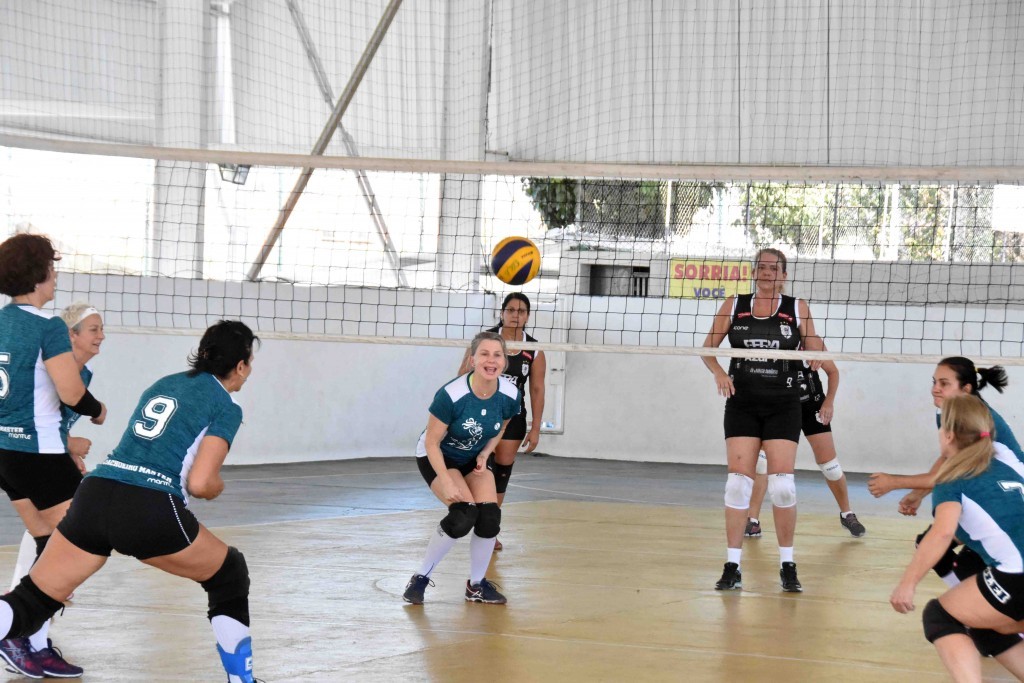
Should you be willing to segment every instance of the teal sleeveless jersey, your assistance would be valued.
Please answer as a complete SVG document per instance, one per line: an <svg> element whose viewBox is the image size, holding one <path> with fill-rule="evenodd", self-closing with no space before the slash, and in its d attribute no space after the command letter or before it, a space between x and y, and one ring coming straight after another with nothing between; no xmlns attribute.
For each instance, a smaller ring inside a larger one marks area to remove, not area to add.
<svg viewBox="0 0 1024 683"><path fill-rule="evenodd" d="M162 378L144 392L129 421L128 426L118 446L89 476L97 476L173 494L188 502L186 487L187 478L202 439L207 436L218 436L231 444L241 424L242 411L219 381L210 373L200 373L194 376L180 373Z"/></svg>
<svg viewBox="0 0 1024 683"><path fill-rule="evenodd" d="M56 318L30 305L9 304L0 310L0 449L32 453L66 453L66 439L61 430L61 403L54 384L46 370L44 362L71 350L68 328L61 318Z"/></svg>
<svg viewBox="0 0 1024 683"><path fill-rule="evenodd" d="M956 537L982 557L987 565L1008 573L1024 573L1024 465L1010 449L997 441L994 456L988 469L975 477L956 480L936 485L932 493L934 508L946 502L960 503L962 508Z"/></svg>
<svg viewBox="0 0 1024 683"><path fill-rule="evenodd" d="M521 407L520 393L513 382L504 376L499 378L498 389L495 394L485 399L478 398L470 387L467 374L451 381L437 391L428 411L449 428L441 442L440 449L444 456L457 463L467 463L477 457L490 439L499 435L503 422L519 414ZM426 457L426 450L421 444L417 446L417 456Z"/></svg>
<svg viewBox="0 0 1024 683"><path fill-rule="evenodd" d="M61 424L60 428L65 444L71 428L81 416L81 415L73 411L66 404L61 404ZM93 371L86 364L80 372L80 376L87 389L91 382L93 375Z"/></svg>

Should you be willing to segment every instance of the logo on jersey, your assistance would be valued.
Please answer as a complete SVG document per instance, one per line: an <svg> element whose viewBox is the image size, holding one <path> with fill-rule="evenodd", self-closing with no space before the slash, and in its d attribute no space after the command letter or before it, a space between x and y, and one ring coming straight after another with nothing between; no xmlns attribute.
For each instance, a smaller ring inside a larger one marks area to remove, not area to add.
<svg viewBox="0 0 1024 683"><path fill-rule="evenodd" d="M986 567L983 573L983 580L990 593L1002 604L1006 604L1011 598L1010 593L998 583L992 573L990 567Z"/></svg>
<svg viewBox="0 0 1024 683"><path fill-rule="evenodd" d="M780 349L780 343L778 340L759 339L747 339L743 340L745 348L758 349ZM772 360L767 357L754 357L747 359L750 362L769 362Z"/></svg>
<svg viewBox="0 0 1024 683"><path fill-rule="evenodd" d="M792 336L792 331L791 327L787 324L780 324L780 330L782 334L786 339L790 339Z"/></svg>
<svg viewBox="0 0 1024 683"><path fill-rule="evenodd" d="M522 375L525 377L529 375L530 367L530 363L524 361L522 364Z"/></svg>
<svg viewBox="0 0 1024 683"><path fill-rule="evenodd" d="M457 449L466 451L473 450L474 446L480 441L485 427L474 418L469 418L462 423L461 427L468 434L468 438L464 440L455 439L449 432L449 444Z"/></svg>

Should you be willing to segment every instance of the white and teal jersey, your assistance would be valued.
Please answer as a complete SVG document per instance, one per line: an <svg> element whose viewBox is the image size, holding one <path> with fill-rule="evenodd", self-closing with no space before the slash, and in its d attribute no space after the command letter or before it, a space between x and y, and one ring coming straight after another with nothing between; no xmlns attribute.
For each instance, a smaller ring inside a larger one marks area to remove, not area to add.
<svg viewBox="0 0 1024 683"><path fill-rule="evenodd" d="M68 436L71 428L82 415L73 411L66 404L61 404L61 432L66 442ZM94 373L87 363L80 372L80 376L87 389L90 384Z"/></svg>
<svg viewBox="0 0 1024 683"><path fill-rule="evenodd" d="M947 502L956 502L963 505L956 537L983 558L988 565L1008 573L1024 573L1024 465L1011 450L1002 444L994 443L996 454L987 470L976 477L957 480L936 485L932 494L935 507Z"/></svg>
<svg viewBox="0 0 1024 683"><path fill-rule="evenodd" d="M191 376L184 372L162 378L144 392L117 447L89 476L97 476L173 494L189 502L185 485L200 443L205 436L218 436L231 444L241 424L242 411L219 381L208 372Z"/></svg>
<svg viewBox="0 0 1024 683"><path fill-rule="evenodd" d="M471 390L468 374L454 379L437 391L428 411L449 428L441 442L440 448L444 456L456 463L466 463L476 458L484 448L488 441L500 433L503 423L520 412L520 394L514 383L505 377L499 377L497 390L494 395L485 399L478 398ZM426 453L421 447L417 449L417 456L425 457Z"/></svg>
<svg viewBox="0 0 1024 683"><path fill-rule="evenodd" d="M988 409L993 420L994 428L992 436L993 441L1004 445L1008 448L1024 463L1024 451L1016 439L1014 434L1003 417L982 399ZM938 427L941 427L941 410L936 412L936 422Z"/></svg>
<svg viewBox="0 0 1024 683"><path fill-rule="evenodd" d="M0 310L0 449L34 453L66 453L66 440L60 429L61 419L60 400L53 382L47 373L44 362L71 350L68 328L61 318L55 317L30 305L9 304Z"/></svg>

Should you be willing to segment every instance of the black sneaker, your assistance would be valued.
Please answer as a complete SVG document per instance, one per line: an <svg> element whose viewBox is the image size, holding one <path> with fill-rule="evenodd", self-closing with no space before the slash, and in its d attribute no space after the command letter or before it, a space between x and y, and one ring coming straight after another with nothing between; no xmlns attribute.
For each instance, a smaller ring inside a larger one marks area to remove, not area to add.
<svg viewBox="0 0 1024 683"><path fill-rule="evenodd" d="M853 537L861 537L866 534L866 529L863 524L861 524L854 513L851 513L845 517L841 515L840 516L842 526L848 530Z"/></svg>
<svg viewBox="0 0 1024 683"><path fill-rule="evenodd" d="M407 585L402 598L408 603L419 605L423 604L425 590L428 585L433 586L433 581L427 576L417 574L412 576Z"/></svg>
<svg viewBox="0 0 1024 683"><path fill-rule="evenodd" d="M802 586L798 579L796 565L794 562L783 562L781 566L780 573L781 584L783 592L790 592L797 593L802 592Z"/></svg>
<svg viewBox="0 0 1024 683"><path fill-rule="evenodd" d="M742 576L738 563L728 562L724 566L723 573L721 577L715 585L715 590L738 590L742 588Z"/></svg>
<svg viewBox="0 0 1024 683"><path fill-rule="evenodd" d="M749 517L745 527L744 536L747 537L762 537L762 529L758 519L750 518Z"/></svg>
<svg viewBox="0 0 1024 683"><path fill-rule="evenodd" d="M498 591L495 584L484 578L478 584L472 585L467 581L465 596L466 601L490 604L506 604L507 600L505 596Z"/></svg>

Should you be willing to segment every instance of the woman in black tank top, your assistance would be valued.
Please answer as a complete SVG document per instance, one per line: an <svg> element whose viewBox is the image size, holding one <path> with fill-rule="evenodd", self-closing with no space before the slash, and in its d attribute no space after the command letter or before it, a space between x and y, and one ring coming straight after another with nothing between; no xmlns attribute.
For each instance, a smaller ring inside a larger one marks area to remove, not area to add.
<svg viewBox="0 0 1024 683"><path fill-rule="evenodd" d="M727 298L716 315L704 344L705 348L717 348L727 336L733 347L764 350L764 354L732 359L728 374L714 356L704 356L702 360L715 377L718 393L726 398L725 429L728 470L725 498L726 514L727 560L722 577L715 586L719 590L733 590L741 587L740 557L759 450L764 449L768 459L769 486L780 553L780 575L783 591L801 592L793 556L793 541L796 519L796 494L793 474L801 424L801 412L797 373L802 361L773 358L772 350L824 350L824 344L816 334L807 302L782 294L788 277L786 256L778 249L763 249L758 252L754 265L754 293ZM810 368L816 371L822 363L815 361Z"/></svg>
<svg viewBox="0 0 1024 683"><path fill-rule="evenodd" d="M507 359L508 363L504 376L516 384L522 398L521 413L511 419L488 465L494 474L499 507L503 502L516 456L521 446L528 453L533 452L539 441L545 398L545 385L546 361L543 351L517 348L517 343L538 341L524 331L529 319L531 307L529 298L521 292L511 292L503 301L499 326L489 330L500 334L509 348ZM529 392L532 423L527 429L526 396ZM468 371L469 358L467 354L458 373L463 374ZM502 550L502 544L497 540L494 550Z"/></svg>

